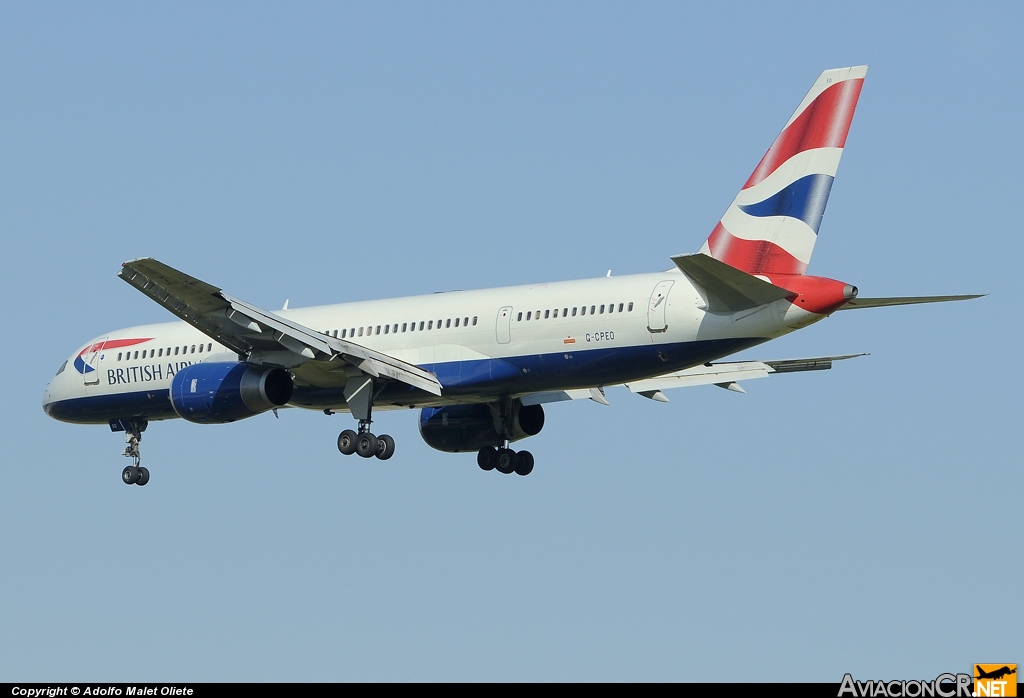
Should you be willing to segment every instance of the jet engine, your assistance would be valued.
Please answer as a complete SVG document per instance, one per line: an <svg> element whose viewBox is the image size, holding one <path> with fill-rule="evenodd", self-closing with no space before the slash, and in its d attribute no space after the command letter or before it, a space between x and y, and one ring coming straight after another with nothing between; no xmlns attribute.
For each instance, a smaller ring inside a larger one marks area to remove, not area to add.
<svg viewBox="0 0 1024 698"><path fill-rule="evenodd" d="M423 440L434 449L447 452L477 451L483 448L502 445L504 440L500 428L501 424L500 415L496 407L488 404L472 404L421 409L419 427ZM539 405L524 406L517 398L512 405L512 434L509 440L514 441L535 435L541 431L545 421L543 408Z"/></svg>
<svg viewBox="0 0 1024 698"><path fill-rule="evenodd" d="M174 410L180 417L191 422L210 424L226 423L253 416L288 403L293 394L293 383L291 375L283 369L258 366L246 363L218 362L193 364L182 369L173 377L170 390L170 399Z"/></svg>

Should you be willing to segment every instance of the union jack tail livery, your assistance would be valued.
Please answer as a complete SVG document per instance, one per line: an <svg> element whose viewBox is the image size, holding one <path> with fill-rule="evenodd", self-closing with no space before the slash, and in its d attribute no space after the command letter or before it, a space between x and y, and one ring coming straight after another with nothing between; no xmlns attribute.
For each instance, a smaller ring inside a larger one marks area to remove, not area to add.
<svg viewBox="0 0 1024 698"><path fill-rule="evenodd" d="M700 251L750 274L803 274L808 267L820 224L845 143L867 70L867 65L827 70L821 74L740 191Z"/></svg>

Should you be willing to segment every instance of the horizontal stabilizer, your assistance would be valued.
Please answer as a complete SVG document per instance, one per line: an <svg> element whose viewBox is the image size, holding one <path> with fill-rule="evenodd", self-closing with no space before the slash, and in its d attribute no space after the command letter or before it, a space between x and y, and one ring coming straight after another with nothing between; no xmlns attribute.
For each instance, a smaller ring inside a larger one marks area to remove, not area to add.
<svg viewBox="0 0 1024 698"><path fill-rule="evenodd" d="M704 254L699 253L688 255L678 255L671 258L678 268L692 280L704 293L708 308L714 312L735 312L765 305L796 294L784 288L775 285L735 268Z"/></svg>
<svg viewBox="0 0 1024 698"><path fill-rule="evenodd" d="M910 297L864 298L855 298L846 303L840 310L879 307L932 303L966 300L982 297L987 294L973 294L969 295L957 295Z"/></svg>

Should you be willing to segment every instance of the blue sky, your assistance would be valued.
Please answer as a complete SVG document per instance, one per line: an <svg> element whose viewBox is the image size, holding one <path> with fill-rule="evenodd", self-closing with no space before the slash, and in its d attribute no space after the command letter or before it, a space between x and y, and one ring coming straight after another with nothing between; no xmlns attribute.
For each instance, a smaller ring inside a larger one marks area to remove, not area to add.
<svg viewBox="0 0 1024 698"><path fill-rule="evenodd" d="M926 678L985 662L1024 661L1020 607L1020 395L1019 222L1024 10L1016 3L814 3L746 3L122 4L5 3L0 9L0 263L6 329L0 506L0 680L812 680ZM171 421L150 426L142 446L153 480L145 489L120 485L122 439L104 428L58 424L40 410L42 388L73 349L107 330L171 317L114 276L123 260L150 255L262 306L301 305L665 269L671 254L696 251L821 69L865 63L871 65L810 271L853 283L867 296L983 292L992 295L970 303L843 313L745 355L768 359L866 351L872 355L819 372L751 382L746 396L708 387L674 391L667 406L612 389L609 408L589 402L551 406L544 432L527 442L538 463L528 479L482 473L471 455L438 454L419 440L414 414L381 413L377 425L397 438L398 453L386 464L341 458L333 443L350 418L291 410L216 428Z"/></svg>

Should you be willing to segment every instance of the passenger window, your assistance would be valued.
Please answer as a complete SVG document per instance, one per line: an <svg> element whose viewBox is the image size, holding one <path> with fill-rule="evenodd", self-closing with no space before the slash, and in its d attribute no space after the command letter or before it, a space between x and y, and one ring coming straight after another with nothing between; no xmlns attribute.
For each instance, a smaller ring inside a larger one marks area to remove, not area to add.
<svg viewBox="0 0 1024 698"><path fill-rule="evenodd" d="M177 347L174 347L174 355L178 355L179 351L179 347L175 346Z"/></svg>
<svg viewBox="0 0 1024 698"><path fill-rule="evenodd" d="M618 305L618 312L623 312L623 305L624 304L620 303Z"/></svg>
<svg viewBox="0 0 1024 698"><path fill-rule="evenodd" d="M345 330L347 329L342 329L341 332L341 337L342 339L346 338L347 331Z"/></svg>
<svg viewBox="0 0 1024 698"><path fill-rule="evenodd" d="M432 320L428 322L427 330L431 330L433 329L433 320Z"/></svg>
<svg viewBox="0 0 1024 698"><path fill-rule="evenodd" d="M134 353L134 358L136 361L139 357L139 353L140 352L136 351Z"/></svg>
<svg viewBox="0 0 1024 698"><path fill-rule="evenodd" d="M627 310L629 311L627 312L632 312L634 304L633 302L629 302Z"/></svg>
<svg viewBox="0 0 1024 698"><path fill-rule="evenodd" d="M204 349L204 345L200 344L199 347L199 353L203 353Z"/></svg>
<svg viewBox="0 0 1024 698"><path fill-rule="evenodd" d="M363 336L364 328L362 327L360 327L358 332L358 336Z"/></svg>
<svg viewBox="0 0 1024 698"><path fill-rule="evenodd" d="M463 320L463 326L468 326L469 322L469 318L468 317L464 317Z"/></svg>
<svg viewBox="0 0 1024 698"><path fill-rule="evenodd" d="M458 328L460 323L460 319L459 318L455 318L455 327Z"/></svg>
<svg viewBox="0 0 1024 698"><path fill-rule="evenodd" d="M447 319L445 326L446 328L450 328L451 326L451 319Z"/></svg>
<svg viewBox="0 0 1024 698"><path fill-rule="evenodd" d="M117 356L117 361L121 361L122 359L122 354L120 351Z"/></svg>
<svg viewBox="0 0 1024 698"><path fill-rule="evenodd" d="M558 317L558 310L557 308L553 310L552 318L556 318Z"/></svg>
<svg viewBox="0 0 1024 698"><path fill-rule="evenodd" d="M608 311L609 313L613 313L614 311L614 303L608 305Z"/></svg>
<svg viewBox="0 0 1024 698"><path fill-rule="evenodd" d="M207 348L207 352L212 351L212 343L208 343Z"/></svg>
<svg viewBox="0 0 1024 698"><path fill-rule="evenodd" d="M472 321L472 325L475 326L477 325L478 320L478 316L474 316Z"/></svg>
<svg viewBox="0 0 1024 698"><path fill-rule="evenodd" d="M577 309L578 308L574 307L572 309L572 315L574 318L577 314Z"/></svg>
<svg viewBox="0 0 1024 698"><path fill-rule="evenodd" d="M581 316L586 315L586 306L582 306L580 310L580 314Z"/></svg>
<svg viewBox="0 0 1024 698"><path fill-rule="evenodd" d="M545 310L544 315L545 320L550 318L550 310Z"/></svg>
<svg viewBox="0 0 1024 698"><path fill-rule="evenodd" d="M519 312L517 316L517 322L521 322L523 318L523 316L522 312Z"/></svg>
<svg viewBox="0 0 1024 698"><path fill-rule="evenodd" d="M402 323L402 328L401 330L404 334L407 330L407 323Z"/></svg>
<svg viewBox="0 0 1024 698"><path fill-rule="evenodd" d="M392 333L398 333L398 325L396 322L393 326Z"/></svg>
<svg viewBox="0 0 1024 698"><path fill-rule="evenodd" d="M531 320L532 316L532 311L529 311L527 314L527 321Z"/></svg>
<svg viewBox="0 0 1024 698"><path fill-rule="evenodd" d="M600 307L599 312L599 314L604 314L605 310L605 306L603 303Z"/></svg>
<svg viewBox="0 0 1024 698"><path fill-rule="evenodd" d="M422 321L420 321L419 326L419 331L423 331L424 327L424 322Z"/></svg>
<svg viewBox="0 0 1024 698"><path fill-rule="evenodd" d="M190 353L194 354L195 352L196 354L196 346L192 344Z"/></svg>
<svg viewBox="0 0 1024 698"><path fill-rule="evenodd" d="M390 325L385 325L384 328L384 334L388 334L389 333Z"/></svg>

